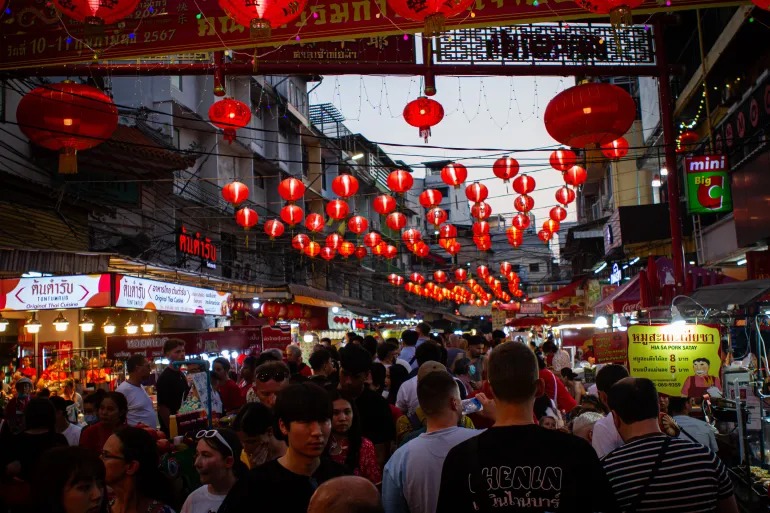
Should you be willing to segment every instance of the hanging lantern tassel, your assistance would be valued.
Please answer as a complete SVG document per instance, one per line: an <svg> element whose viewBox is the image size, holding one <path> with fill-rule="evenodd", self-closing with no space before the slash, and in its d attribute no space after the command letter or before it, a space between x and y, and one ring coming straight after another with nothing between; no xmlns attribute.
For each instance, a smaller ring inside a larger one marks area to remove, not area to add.
<svg viewBox="0 0 770 513"><path fill-rule="evenodd" d="M58 172L61 174L75 174L78 172L77 157L77 149L72 147L65 147L60 150L59 157L59 163Z"/></svg>
<svg viewBox="0 0 770 513"><path fill-rule="evenodd" d="M236 134L235 129L233 128L226 128L225 127L223 136L224 140L228 142L228 144L233 144L231 143L235 140Z"/></svg>
<svg viewBox="0 0 770 513"><path fill-rule="evenodd" d="M250 26L250 37L253 39L257 39L266 38L270 36L271 32L271 26L269 21L260 19L252 19Z"/></svg>
<svg viewBox="0 0 770 513"><path fill-rule="evenodd" d="M620 6L619 7L612 9L609 13L611 25L617 30L624 29L633 25L632 12L627 6Z"/></svg>
<svg viewBox="0 0 770 513"><path fill-rule="evenodd" d="M445 25L446 19L443 13L436 13L425 18L425 21L423 35L426 37L431 37L440 35L445 29Z"/></svg>
<svg viewBox="0 0 770 513"><path fill-rule="evenodd" d="M423 138L425 143L428 143L429 138L431 134L431 128L428 126L424 127L420 127L419 131L419 135Z"/></svg>

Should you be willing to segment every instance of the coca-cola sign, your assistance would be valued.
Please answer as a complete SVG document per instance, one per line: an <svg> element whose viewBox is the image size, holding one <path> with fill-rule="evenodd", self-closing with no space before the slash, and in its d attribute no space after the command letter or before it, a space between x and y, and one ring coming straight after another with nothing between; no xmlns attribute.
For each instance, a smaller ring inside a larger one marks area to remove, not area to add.
<svg viewBox="0 0 770 513"><path fill-rule="evenodd" d="M95 275L69 276L60 276L8 279L0 280L0 310L46 310L110 306L111 274L97 274Z"/></svg>

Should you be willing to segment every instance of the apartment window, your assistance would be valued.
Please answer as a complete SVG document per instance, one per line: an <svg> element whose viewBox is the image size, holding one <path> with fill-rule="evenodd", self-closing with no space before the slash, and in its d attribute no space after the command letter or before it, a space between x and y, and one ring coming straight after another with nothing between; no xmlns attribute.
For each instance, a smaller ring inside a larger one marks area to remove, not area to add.
<svg viewBox="0 0 770 513"><path fill-rule="evenodd" d="M442 198L447 199L449 199L449 188L447 187L436 187L435 189L441 194Z"/></svg>
<svg viewBox="0 0 770 513"><path fill-rule="evenodd" d="M540 268L540 264L538 263L530 263L529 266L529 271L532 272L539 272Z"/></svg>
<svg viewBox="0 0 770 513"><path fill-rule="evenodd" d="M177 149L181 149L181 140L180 129L178 128L173 128L173 143Z"/></svg>
<svg viewBox="0 0 770 513"><path fill-rule="evenodd" d="M264 190L265 188L265 180L264 176L255 173L254 178L255 187L259 189Z"/></svg>
<svg viewBox="0 0 770 513"><path fill-rule="evenodd" d="M171 81L171 85L177 88L180 92L183 91L183 77L181 76L172 76L170 77Z"/></svg>

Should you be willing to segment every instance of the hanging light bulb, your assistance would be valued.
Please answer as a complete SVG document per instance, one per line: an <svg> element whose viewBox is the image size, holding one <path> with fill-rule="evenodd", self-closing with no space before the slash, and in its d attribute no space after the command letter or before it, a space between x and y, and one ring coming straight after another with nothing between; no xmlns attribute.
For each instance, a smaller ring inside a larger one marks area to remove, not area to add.
<svg viewBox="0 0 770 513"><path fill-rule="evenodd" d="M4 332L6 331L9 324L9 320L2 317L1 313L0 315L0 332Z"/></svg>
<svg viewBox="0 0 770 513"><path fill-rule="evenodd" d="M131 335L138 333L139 327L138 325L134 324L132 319L130 317L124 328L127 333Z"/></svg>
<svg viewBox="0 0 770 513"><path fill-rule="evenodd" d="M146 315L143 321L142 320L141 328L144 333L150 333L154 330L155 326L154 322L150 321L149 315Z"/></svg>
<svg viewBox="0 0 770 513"><path fill-rule="evenodd" d="M56 318L53 322L54 327L57 332L65 332L69 325L69 321L64 317L63 312L59 312L58 316Z"/></svg>
<svg viewBox="0 0 770 513"><path fill-rule="evenodd" d="M659 188L662 184L660 176L661 175L655 174L651 182L651 186L655 188Z"/></svg>
<svg viewBox="0 0 770 513"><path fill-rule="evenodd" d="M32 334L36 334L40 331L42 324L37 319L34 311L31 318L26 322L25 327L28 333Z"/></svg>
<svg viewBox="0 0 770 513"><path fill-rule="evenodd" d="M94 323L92 319L86 315L84 315L81 320L79 324L81 331L86 332L92 332L94 327Z"/></svg>
<svg viewBox="0 0 770 513"><path fill-rule="evenodd" d="M108 317L107 319L102 326L103 332L106 334L114 334L116 331L116 326L112 320Z"/></svg>

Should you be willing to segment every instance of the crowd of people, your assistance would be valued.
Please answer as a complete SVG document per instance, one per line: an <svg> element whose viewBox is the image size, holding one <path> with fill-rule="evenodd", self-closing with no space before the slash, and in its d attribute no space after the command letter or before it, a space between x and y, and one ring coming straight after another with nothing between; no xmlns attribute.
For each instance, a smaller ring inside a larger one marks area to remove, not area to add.
<svg viewBox="0 0 770 513"><path fill-rule="evenodd" d="M179 365L186 359L182 342L171 338L163 349L169 363L157 380L157 412L141 384L150 374L150 363L140 355L126 361L127 379L113 392L98 392L81 399L87 425L80 427L72 415L75 397L30 397L29 383L17 381L15 399L24 405L22 418L0 430L2 477L0 484L0 511L16 513L225 513L258 511L289 513L412 513L497 511L570 512L705 511L738 512L730 480L708 424L688 416L688 401L670 397L665 413L653 382L631 377L622 365L604 365L596 375L595 390L586 390L571 368L568 353L547 342L541 347L510 340L499 330L489 336L433 334L423 322L397 340L347 334L340 349L324 338L305 360L298 345L246 357L237 376L226 358L213 359L210 369ZM202 486L182 496L160 469L156 442L146 429L158 426L168 434L175 416L210 392L218 427L186 434L194 445L194 466ZM212 389L204 392L195 374L208 373Z"/></svg>

